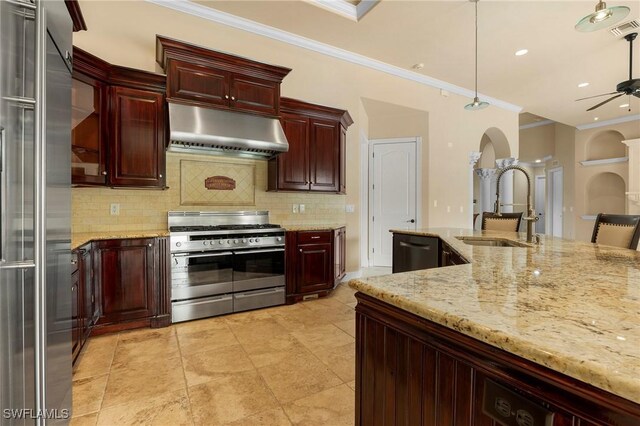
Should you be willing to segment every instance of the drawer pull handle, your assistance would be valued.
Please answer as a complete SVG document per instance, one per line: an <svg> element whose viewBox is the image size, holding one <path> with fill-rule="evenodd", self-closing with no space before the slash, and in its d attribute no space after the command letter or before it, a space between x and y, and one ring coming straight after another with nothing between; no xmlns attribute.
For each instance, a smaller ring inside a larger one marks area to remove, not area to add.
<svg viewBox="0 0 640 426"><path fill-rule="evenodd" d="M319 236L312 236L311 239L318 239L321 237Z"/></svg>

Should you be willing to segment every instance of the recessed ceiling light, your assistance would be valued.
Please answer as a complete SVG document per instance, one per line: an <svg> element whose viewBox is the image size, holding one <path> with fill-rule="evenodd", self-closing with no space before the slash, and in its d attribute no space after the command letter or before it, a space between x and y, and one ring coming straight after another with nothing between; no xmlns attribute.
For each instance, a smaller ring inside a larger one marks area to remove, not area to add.
<svg viewBox="0 0 640 426"><path fill-rule="evenodd" d="M594 117L594 121L598 121L599 119L599 117Z"/></svg>
<svg viewBox="0 0 640 426"><path fill-rule="evenodd" d="M416 70L420 70L424 68L424 63L417 63L412 66L412 69Z"/></svg>
<svg viewBox="0 0 640 426"><path fill-rule="evenodd" d="M625 108L629 106L629 104L627 103L623 104L622 104L618 107L622 108Z"/></svg>
<svg viewBox="0 0 640 426"><path fill-rule="evenodd" d="M515 52L516 57L517 56L522 56L528 53L528 50L526 49L521 49Z"/></svg>
<svg viewBox="0 0 640 426"><path fill-rule="evenodd" d="M541 159L537 159L536 158L535 163L541 163Z"/></svg>
<svg viewBox="0 0 640 426"><path fill-rule="evenodd" d="M586 82L584 82L577 85L579 86L577 87L581 88L589 86L590 83Z"/></svg>

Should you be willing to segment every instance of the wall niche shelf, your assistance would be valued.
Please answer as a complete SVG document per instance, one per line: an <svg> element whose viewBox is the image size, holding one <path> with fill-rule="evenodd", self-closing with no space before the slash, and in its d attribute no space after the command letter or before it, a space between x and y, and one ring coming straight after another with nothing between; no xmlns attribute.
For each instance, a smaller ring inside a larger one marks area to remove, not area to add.
<svg viewBox="0 0 640 426"><path fill-rule="evenodd" d="M619 163L623 163L628 162L629 158L630 157L623 157L611 158L605 159L591 160L581 161L580 164L584 166L592 166L605 165Z"/></svg>

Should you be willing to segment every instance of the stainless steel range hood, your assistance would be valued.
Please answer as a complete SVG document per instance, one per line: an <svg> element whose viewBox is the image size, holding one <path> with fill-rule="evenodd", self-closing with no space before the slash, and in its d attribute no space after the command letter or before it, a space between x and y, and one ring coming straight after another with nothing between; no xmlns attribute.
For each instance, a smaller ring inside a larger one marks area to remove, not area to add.
<svg viewBox="0 0 640 426"><path fill-rule="evenodd" d="M226 155L241 157L266 159L283 152L288 152L288 143L281 125L278 119L242 113L173 103L169 103L170 141L168 151L205 154Z"/></svg>

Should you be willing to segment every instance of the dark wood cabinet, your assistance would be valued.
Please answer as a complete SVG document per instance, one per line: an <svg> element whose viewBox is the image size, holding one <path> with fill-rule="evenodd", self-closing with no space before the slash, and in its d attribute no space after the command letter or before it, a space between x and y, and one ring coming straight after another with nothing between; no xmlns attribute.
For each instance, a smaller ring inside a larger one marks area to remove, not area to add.
<svg viewBox="0 0 640 426"><path fill-rule="evenodd" d="M154 263L155 239L127 239L125 240L113 240L95 241L94 246L94 266L96 285L100 290L101 314L97 325L118 323L126 321L149 318L155 315L154 302L156 295L156 277Z"/></svg>
<svg viewBox="0 0 640 426"><path fill-rule="evenodd" d="M164 96L160 93L118 86L112 86L110 90L112 134L111 149L112 160L110 164L110 184L114 186L155 187L165 187L165 153Z"/></svg>
<svg viewBox="0 0 640 426"><path fill-rule="evenodd" d="M309 297L326 296L345 275L345 227L314 231L287 231L286 236L286 274L287 300L289 304Z"/></svg>
<svg viewBox="0 0 640 426"><path fill-rule="evenodd" d="M449 245L445 242L441 240L441 247L440 266L442 267L459 265L469 263L458 253Z"/></svg>
<svg viewBox="0 0 640 426"><path fill-rule="evenodd" d="M162 75L112 65L74 46L74 61L72 103L72 184L78 186L99 185L115 187L126 187L165 188L166 110L164 99L166 78Z"/></svg>
<svg viewBox="0 0 640 426"><path fill-rule="evenodd" d="M161 327L170 325L169 256L167 238L141 238L131 239L102 240L93 242L93 265L98 315L93 334L97 334L134 328L147 327Z"/></svg>
<svg viewBox="0 0 640 426"><path fill-rule="evenodd" d="M308 103L283 97L280 104L282 125L289 144L289 151L269 160L268 173L268 191L307 191L331 193L344 193L346 186L346 130L353 122L347 111Z"/></svg>
<svg viewBox="0 0 640 426"><path fill-rule="evenodd" d="M356 293L357 303L356 312L356 425L494 426L502 424L493 418L510 417L508 424L543 424L552 426L595 425L631 426L640 424L640 405L604 391L415 315L361 293ZM512 409L501 417L499 412L491 417L486 413L503 408L508 405ZM537 413L535 419L516 421L516 413L522 410L520 417ZM495 388L501 389L501 398L496 398Z"/></svg>
<svg viewBox="0 0 640 426"><path fill-rule="evenodd" d="M337 285L344 277L346 273L346 228L342 227L333 230L334 240L334 284Z"/></svg>
<svg viewBox="0 0 640 426"><path fill-rule="evenodd" d="M72 282L72 357L74 363L76 362L86 341L90 334L98 316L98 311L95 296L95 286L93 280L93 273L91 260L92 256L92 245L89 243L73 251L72 256L72 261L73 265L71 278Z"/></svg>
<svg viewBox="0 0 640 426"><path fill-rule="evenodd" d="M220 108L271 116L279 116L280 88L282 80L291 70L287 68L266 64L157 35L156 40L156 60L167 73L167 98L168 102L184 103L213 108Z"/></svg>

